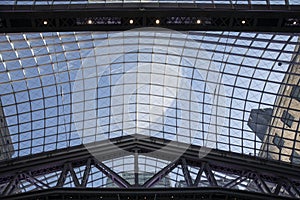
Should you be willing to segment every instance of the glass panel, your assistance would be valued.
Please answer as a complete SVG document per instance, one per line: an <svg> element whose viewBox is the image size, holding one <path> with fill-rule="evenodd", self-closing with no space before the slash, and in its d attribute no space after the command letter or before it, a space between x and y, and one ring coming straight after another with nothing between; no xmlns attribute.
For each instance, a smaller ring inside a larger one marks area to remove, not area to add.
<svg viewBox="0 0 300 200"><path fill-rule="evenodd" d="M278 148L282 148L284 144L284 140L281 138L276 134L273 140L273 142Z"/></svg>
<svg viewBox="0 0 300 200"><path fill-rule="evenodd" d="M298 100L299 102L300 100L300 86L293 86L293 88L291 92L291 97L292 97Z"/></svg>
<svg viewBox="0 0 300 200"><path fill-rule="evenodd" d="M284 110L284 111L281 118L282 122L284 122L288 127L292 127L293 122L294 120L294 116L289 113L287 112L289 111Z"/></svg>
<svg viewBox="0 0 300 200"><path fill-rule="evenodd" d="M293 150L293 152L290 158L291 162L295 164L300 164L300 154L295 151L297 150Z"/></svg>

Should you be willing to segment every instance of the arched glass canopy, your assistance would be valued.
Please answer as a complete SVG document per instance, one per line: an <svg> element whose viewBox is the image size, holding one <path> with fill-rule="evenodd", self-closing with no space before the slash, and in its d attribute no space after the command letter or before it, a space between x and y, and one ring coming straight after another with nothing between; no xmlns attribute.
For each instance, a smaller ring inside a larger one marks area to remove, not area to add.
<svg viewBox="0 0 300 200"><path fill-rule="evenodd" d="M0 34L0 97L5 119L1 118L2 131L8 130L10 138L1 141L1 152L7 152L8 160L67 148L96 142L128 135L138 134L147 137L151 136L173 141L207 147L214 149L273 160L297 166L300 164L299 109L300 102L299 71L299 33L273 33L201 31L178 32L152 28L145 30L133 30L122 32L70 32L12 33ZM298 0L273 0L175 1L153 0L145 1L55 0L12 0L0 1L1 6L14 5L24 5L28 6L43 5L47 6L58 5L128 3L187 3L212 6L221 5L234 7L236 5L265 6L270 9L277 5L287 7L299 4ZM134 172L139 171L139 184L144 184L149 178L172 162L142 154L138 158L133 155L104 160L103 163L130 183L134 185ZM156 185L160 187L186 187L183 166L178 165ZM97 167L92 167L86 187L117 187ZM40 175L39 179L53 188L61 175L59 171ZM218 182L228 183L240 177L236 175L212 171ZM35 190L37 186L25 180L21 180L18 187L22 192ZM251 179L245 179L236 189L251 190L252 184ZM196 179L200 167L187 166L192 180ZM79 180L83 179L85 167L73 168ZM69 172L63 187L74 187L72 176ZM198 185L203 186L209 185L208 178L204 174ZM280 195L287 195L283 190Z"/></svg>
<svg viewBox="0 0 300 200"><path fill-rule="evenodd" d="M83 32L76 33L41 33L1 34L1 100L15 152L13 158L82 144L90 135L82 136L80 131L76 127L72 105L72 97L76 80L84 59L90 55L92 50L115 33ZM244 154L259 155L262 142L247 125L251 110L256 109L273 108L281 84L292 61L297 54L295 50L298 44L298 35L289 34L245 33L233 32L191 32L185 33L187 37L196 41L205 53L204 63L210 66L209 70L218 72L222 89L222 113L218 131L213 148ZM190 50L182 61L170 61L171 56L166 56L164 51L154 55L152 49L143 49L143 52L130 52L114 60L113 64L105 68L103 77L98 83L96 117L102 119L97 122L101 133L110 134L109 139L123 134L117 130L121 128L109 123L113 102L110 98L118 96L110 91L114 79L119 85L123 85L118 76L125 71L135 70L133 66L139 62L145 64L157 63L156 67L165 65L169 62L175 62L181 71L185 81L194 87L198 116L193 116L194 122L200 126L193 126L194 130L192 144L203 145L207 138L208 126L211 122L211 112L206 112L210 105L209 95L214 92L206 88L199 70L194 73L191 59L195 59L197 55ZM164 118L158 117L150 130L157 130L156 136L168 138L168 134L175 134L178 129L186 127L185 122L176 120L183 116L185 107L184 101L174 101L166 102L166 94L172 85L162 92L158 82L156 84L135 88L140 90L140 95L134 95L129 98L128 102L136 102L136 98L149 98L143 100L139 100L140 104L127 105L130 113L147 113L150 105L155 105L154 99L166 108ZM152 68L151 75L143 77L150 79L157 75L159 80L163 79L163 74L167 77L166 81L176 81L179 75L173 71L167 72ZM141 122L145 123L139 128L145 128L147 121L151 120L146 114ZM169 48L177 45L169 43L164 47ZM133 73L129 78L142 76ZM135 114L130 117L142 119ZM123 95L127 92L122 90L119 95Z"/></svg>

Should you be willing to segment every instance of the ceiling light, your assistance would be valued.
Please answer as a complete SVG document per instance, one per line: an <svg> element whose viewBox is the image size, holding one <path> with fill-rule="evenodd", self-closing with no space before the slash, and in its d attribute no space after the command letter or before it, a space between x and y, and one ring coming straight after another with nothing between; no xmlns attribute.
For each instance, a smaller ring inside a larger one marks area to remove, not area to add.
<svg viewBox="0 0 300 200"><path fill-rule="evenodd" d="M44 25L47 25L48 23L47 19L46 21L45 19L43 22Z"/></svg>
<svg viewBox="0 0 300 200"><path fill-rule="evenodd" d="M129 21L130 24L133 24L134 22L131 18Z"/></svg>
<svg viewBox="0 0 300 200"><path fill-rule="evenodd" d="M92 24L93 22L90 18L87 22L88 24Z"/></svg>
<svg viewBox="0 0 300 200"><path fill-rule="evenodd" d="M158 24L160 24L160 20L158 19L156 19L155 23Z"/></svg>
<svg viewBox="0 0 300 200"><path fill-rule="evenodd" d="M199 18L196 22L197 24L201 24L201 20Z"/></svg>
<svg viewBox="0 0 300 200"><path fill-rule="evenodd" d="M241 21L242 24L246 24L246 21L244 20Z"/></svg>

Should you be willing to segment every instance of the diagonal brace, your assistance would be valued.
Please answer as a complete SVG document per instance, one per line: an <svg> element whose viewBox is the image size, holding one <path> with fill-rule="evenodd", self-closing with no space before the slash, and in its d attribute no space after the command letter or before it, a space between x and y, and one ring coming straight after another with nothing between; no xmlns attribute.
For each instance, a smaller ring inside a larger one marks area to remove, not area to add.
<svg viewBox="0 0 300 200"><path fill-rule="evenodd" d="M176 167L177 167L178 163L178 160L176 160L172 162L165 167L157 173L143 184L143 187L148 188L149 188L153 186L157 183L170 172Z"/></svg>

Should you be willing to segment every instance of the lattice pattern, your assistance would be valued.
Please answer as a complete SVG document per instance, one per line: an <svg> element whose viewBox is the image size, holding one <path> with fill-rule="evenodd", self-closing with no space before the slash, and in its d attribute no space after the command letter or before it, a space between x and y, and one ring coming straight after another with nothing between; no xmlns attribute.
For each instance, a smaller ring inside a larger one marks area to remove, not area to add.
<svg viewBox="0 0 300 200"><path fill-rule="evenodd" d="M132 155L110 159L101 162L88 154L79 159L75 158L71 161L53 162L52 167L46 166L42 167L44 161L39 161L38 157L44 159L44 155L39 155L33 161L40 170L32 168L25 169L21 172L17 172L14 176L10 176L3 174L0 180L0 189L1 195L6 196L14 194L37 190L41 190L53 188L133 188L176 188L197 187L201 188L210 187L216 187L229 189L242 190L273 195L278 195L284 197L300 197L299 184L298 177L292 177L288 175L284 177L274 169L270 170L252 170L247 164L251 163L253 160L240 165L239 163L234 164L230 158L224 158L224 160L216 162L215 159L207 159L203 161L190 156L188 157L181 156L173 161L167 161L153 157L138 155L139 156ZM63 152L68 150L62 150L62 152L57 152L60 156L64 156ZM106 154L105 150L98 147L100 152ZM134 171L138 168L138 172Z"/></svg>
<svg viewBox="0 0 300 200"><path fill-rule="evenodd" d="M0 91L1 99L15 152L13 158L81 144L85 141L90 141L88 137L79 137L81 132L76 129L72 115L72 90L74 86L74 81L83 60L95 47L113 34L109 33L85 32L81 33L36 33L14 34L2 34L0 39L1 53ZM258 156L262 142L247 125L251 110L261 108L272 108L275 103L279 88L293 57L297 55L295 49L298 44L298 36L291 34L270 34L227 32L190 32L187 37L198 41L201 49L205 50L207 58L202 59L206 62L211 62L209 70L216 70L220 71L224 94L224 111L216 140L212 147L219 149ZM201 74L191 74L191 64L182 60L181 68L185 73L187 80L192 81L197 92L202 108L198 111L201 119L194 122L201 122L198 127L194 128L195 134L192 143L202 145L211 140L206 137L209 132L208 127L211 114L208 111L211 91L205 89L202 80ZM101 93L97 96L99 116L104 120L100 122L102 133L108 134L104 138L114 138L123 134L118 130L114 130L113 124L109 124L105 120L109 116L110 104L108 100L110 96L108 81L113 77L105 76L107 80L100 84ZM109 70L119 70L137 62L149 63L154 62L150 51L145 49L145 52L131 53L116 60ZM166 116L164 122L155 124L159 127L164 127L164 132L171 135L156 133L166 138L173 137L174 133L181 125L172 120L177 114L169 111L169 121ZM162 54L154 61L159 64L165 64L171 57ZM187 55L188 59L194 59L194 50L190 49ZM156 87L152 94L161 99L160 95ZM171 47L176 44L169 44L165 47ZM287 148L297 149L297 146ZM158 131L154 127L152 131ZM93 56L97 53L92 51ZM158 35L153 37L159 39ZM282 155L281 151L276 153ZM297 60L292 61L297 64Z"/></svg>

